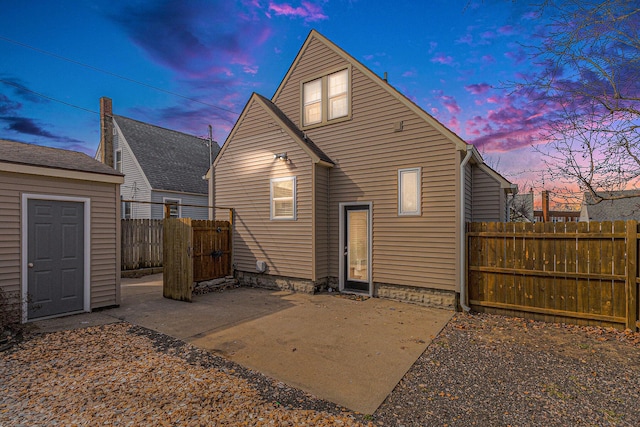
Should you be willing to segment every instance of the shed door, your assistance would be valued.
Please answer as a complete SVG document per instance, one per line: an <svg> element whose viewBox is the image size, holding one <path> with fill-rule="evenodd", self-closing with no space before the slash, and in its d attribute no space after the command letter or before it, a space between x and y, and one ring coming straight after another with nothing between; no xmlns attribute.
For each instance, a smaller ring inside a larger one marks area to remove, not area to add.
<svg viewBox="0 0 640 427"><path fill-rule="evenodd" d="M27 280L28 319L32 319L72 312L83 311L84 304L84 205L80 202L40 200L28 200L27 262L28 267Z"/></svg>

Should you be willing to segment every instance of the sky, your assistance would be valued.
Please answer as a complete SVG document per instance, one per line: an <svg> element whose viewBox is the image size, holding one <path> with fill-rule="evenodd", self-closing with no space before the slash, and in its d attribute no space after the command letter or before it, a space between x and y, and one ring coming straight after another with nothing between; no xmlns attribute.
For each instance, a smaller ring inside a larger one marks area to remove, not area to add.
<svg viewBox="0 0 640 427"><path fill-rule="evenodd" d="M253 91L271 98L312 28L316 29L378 75L386 74L391 85L479 150L488 164L525 191L533 184L538 191L551 184L540 155L532 148L541 142L540 131L553 116L552 107L539 104L521 94L514 97L508 83L521 80L538 67L523 47L536 44L544 19L528 1L496 0L443 0L422 1L336 0L140 1L86 0L28 1L0 0L0 138L80 151L94 156L99 142L99 98L105 96L113 99L113 113L205 138L210 124L215 138L221 146Z"/></svg>

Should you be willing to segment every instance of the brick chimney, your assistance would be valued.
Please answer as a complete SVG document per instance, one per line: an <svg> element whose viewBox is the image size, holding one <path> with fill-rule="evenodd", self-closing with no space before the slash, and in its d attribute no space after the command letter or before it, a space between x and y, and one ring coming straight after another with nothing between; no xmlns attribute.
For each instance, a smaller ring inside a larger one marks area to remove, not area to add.
<svg viewBox="0 0 640 427"><path fill-rule="evenodd" d="M549 212L549 192L543 189L542 194L542 214L543 222L548 222L550 221Z"/></svg>
<svg viewBox="0 0 640 427"><path fill-rule="evenodd" d="M113 124L112 105L112 100L107 97L100 97L100 152L102 163L114 168L114 166Z"/></svg>

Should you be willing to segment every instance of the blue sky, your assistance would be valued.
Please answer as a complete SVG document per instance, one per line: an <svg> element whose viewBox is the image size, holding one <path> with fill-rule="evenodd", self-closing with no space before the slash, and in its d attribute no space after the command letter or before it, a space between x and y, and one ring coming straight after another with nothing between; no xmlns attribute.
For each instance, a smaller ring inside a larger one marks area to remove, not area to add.
<svg viewBox="0 0 640 427"><path fill-rule="evenodd" d="M114 113L203 137L211 123L216 141L223 142L252 92L271 97L311 29L316 29L380 76L387 72L389 83L482 152L488 163L514 182L530 184L540 180L543 164L531 146L539 142L538 131L553 114L552 108L509 93L503 85L535 71L536 65L527 56L522 46L535 44L543 20L528 2L504 0L419 1L335 0L145 1L0 1L0 138L77 150L93 155L99 143L99 97L112 97Z"/></svg>

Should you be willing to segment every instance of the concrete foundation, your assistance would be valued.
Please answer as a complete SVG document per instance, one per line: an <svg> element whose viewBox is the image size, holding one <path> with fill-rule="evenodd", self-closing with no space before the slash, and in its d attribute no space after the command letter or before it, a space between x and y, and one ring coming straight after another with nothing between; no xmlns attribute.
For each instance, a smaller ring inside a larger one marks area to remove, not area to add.
<svg viewBox="0 0 640 427"><path fill-rule="evenodd" d="M417 287L379 283L374 283L374 296L385 298L397 301L412 303L427 307L431 307L452 310L456 310L458 306L458 294L454 291L450 291L427 288L423 288Z"/></svg>

